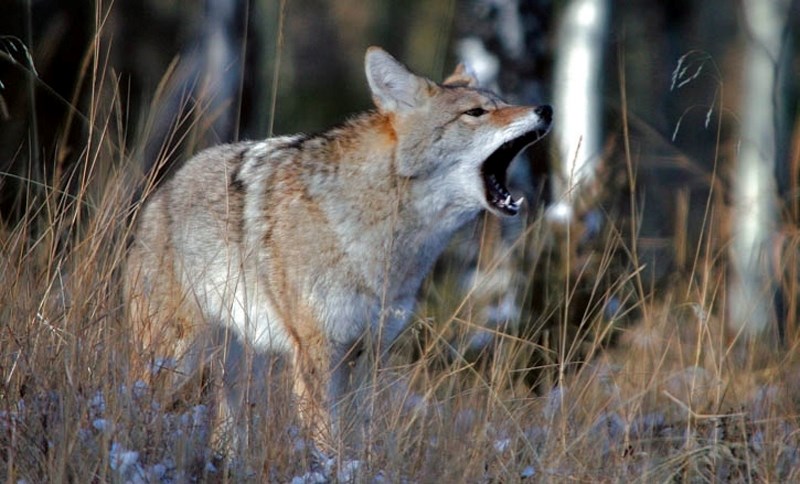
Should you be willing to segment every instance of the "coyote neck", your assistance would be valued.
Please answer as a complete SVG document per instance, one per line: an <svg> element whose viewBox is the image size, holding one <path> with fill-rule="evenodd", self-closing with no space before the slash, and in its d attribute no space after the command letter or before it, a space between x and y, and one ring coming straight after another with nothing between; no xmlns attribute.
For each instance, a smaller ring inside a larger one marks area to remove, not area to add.
<svg viewBox="0 0 800 484"><path fill-rule="evenodd" d="M326 174L313 195L317 198L351 263L359 267L369 285L375 289L415 293L422 279L443 249L455 230L469 219L470 214L450 214L446 200L437 199L436 194L426 192L430 184L398 175L396 165L401 154L391 116L372 111L320 136L323 143L316 148L327 155L316 160L337 164L323 169Z"/></svg>

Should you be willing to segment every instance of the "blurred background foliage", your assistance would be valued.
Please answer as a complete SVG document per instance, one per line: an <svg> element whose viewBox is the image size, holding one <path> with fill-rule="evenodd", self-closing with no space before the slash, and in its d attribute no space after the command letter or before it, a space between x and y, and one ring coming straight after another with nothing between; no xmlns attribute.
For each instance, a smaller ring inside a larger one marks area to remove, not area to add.
<svg viewBox="0 0 800 484"><path fill-rule="evenodd" d="M381 45L418 72L438 80L456 63L456 43L465 38L480 37L508 69L520 71L519 78L535 78L543 85L537 92L521 94L520 81L501 76L500 90L510 97L525 97L527 102L543 102L552 98L552 69L558 23L568 1L540 0L471 0L383 2L302 0L195 1L120 0L108 3L46 0L6 0L0 20L0 33L5 38L0 74L3 83L0 140L1 171L24 176L33 156L40 157L41 171L54 171L48 165L75 162L89 127L67 116L70 111L88 114L93 90L85 71L95 62L112 69L122 131L130 152L144 144L161 145L163 134L144 130L145 117L173 119L180 104L151 106L160 82L171 71L166 87L179 90L178 99L208 77L210 105L235 112L230 115L208 107L202 116L217 121L205 144L284 133L321 130L357 111L371 107L363 77L362 60L366 46ZM626 65L628 105L633 115L666 140L670 140L680 118L684 128L671 144L693 160L710 160L716 144L716 133L705 128L706 106L713 104L719 82L725 84L732 124L737 116L744 43L748 34L742 27L742 3L723 0L660 2L638 0L607 3L613 14L604 42L604 84L596 86L598 96L613 116L619 117L618 69L621 61ZM669 88L679 57L692 51L701 52L716 65L679 91ZM796 54L780 66L791 79L791 96L780 106L795 119L798 63ZM523 22L522 35L510 40L502 36L513 22ZM38 75L31 90L26 75L27 53ZM3 214L8 214L13 191L4 179ZM788 28L796 30L797 6L792 5ZM787 44L787 54L797 51L796 34ZM96 53L92 40L96 34L104 39ZM272 90L277 89L274 114L272 108ZM778 177L783 189L787 176ZM72 139L62 139L67 129Z"/></svg>

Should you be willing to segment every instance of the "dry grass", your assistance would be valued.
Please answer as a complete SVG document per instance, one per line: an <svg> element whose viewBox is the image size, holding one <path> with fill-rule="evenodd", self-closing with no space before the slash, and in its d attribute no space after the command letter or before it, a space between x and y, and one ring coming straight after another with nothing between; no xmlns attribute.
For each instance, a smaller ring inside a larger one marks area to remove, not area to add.
<svg viewBox="0 0 800 484"><path fill-rule="evenodd" d="M789 481L798 478L797 369L794 352L773 352L757 343L737 342L718 315L724 287L721 269L708 263L688 293L678 288L656 299L632 302L640 315L611 350L603 349L594 334L605 332L609 322L601 312L584 322L587 328L564 348L541 348L526 338L502 336L495 341L494 359L474 362L458 357L442 358L446 326L469 327L470 321L446 316L452 307L425 305L404 344L418 346L414 360L400 353L374 386L378 411L365 449L357 479L414 480L446 482L515 481L530 474L537 480L618 481L681 480ZM102 179L88 178L78 199L49 192L43 205L29 207L30 218L2 231L2 327L0 334L0 468L9 482L146 480L172 482L188 479L282 481L309 474L310 464L284 384L251 410L250 443L238 466L225 473L209 451L207 413L200 396L165 409L146 387L131 381L126 372L130 337L123 323L117 271L123 262L129 221L121 173ZM516 376L535 351L553 354L551 365L531 371L558 384L536 392ZM565 357L579 347L592 358L575 369ZM445 287L437 297L457 307L458 298ZM420 329L428 332L428 339L414 339ZM339 471L353 461L341 461Z"/></svg>
<svg viewBox="0 0 800 484"><path fill-rule="evenodd" d="M537 481L792 481L800 479L800 429L797 416L800 374L792 331L785 350L729 332L723 311L726 287L724 247L708 246L689 272L675 276L680 282L660 295L644 289L635 260L636 249L612 225L594 253L571 261L570 275L541 288L541 274L559 274L558 265L545 255L570 241L546 236L546 228L537 222L520 241L527 278L519 282L530 299L524 325L512 334L495 334L491 358L467 359L459 351L455 336L476 326L452 281L430 286L414 323L404 337L392 365L360 391L374 397L375 417L364 438L364 451L332 463L332 480L452 482L513 482L527 477ZM121 147L116 91L101 65L89 73L95 85L86 146L73 182L74 192L33 185L23 220L0 228L0 451L0 472L8 482L181 482L189 480L287 482L298 476L316 477L289 398L285 378L276 373L274 389L248 411L249 445L233 466L225 471L210 450L207 402L191 394L179 405L167 407L127 373L131 337L124 323L119 274L137 207L129 208L134 185L148 185ZM723 209L711 200L704 241L717 240L715 214ZM606 347L614 332L617 344ZM546 289L547 301L536 299Z"/></svg>

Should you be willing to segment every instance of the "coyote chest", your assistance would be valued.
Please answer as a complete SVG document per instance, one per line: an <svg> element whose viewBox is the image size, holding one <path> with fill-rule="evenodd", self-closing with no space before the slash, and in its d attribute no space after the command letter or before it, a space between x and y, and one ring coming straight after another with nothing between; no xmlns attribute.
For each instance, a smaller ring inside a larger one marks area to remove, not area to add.
<svg viewBox="0 0 800 484"><path fill-rule="evenodd" d="M443 85L415 75L380 49L369 49L366 58L367 79L377 108L317 136L297 135L214 147L195 156L150 197L141 213L126 272L126 297L139 355L144 359L171 358L186 376L206 364L231 342L260 351L288 352L292 357L296 395L304 418L321 446L330 427L330 410L347 386L349 365L343 363L358 352L352 349L370 340L381 356L407 324L421 283L454 231L485 209L499 216L516 215L523 200L514 200L505 185L507 168L515 155L549 131L552 110L548 107L509 106L492 93L475 87L475 80L459 68ZM230 409L239 406L235 390L226 398ZM239 370L225 364L226 382ZM223 334L215 340L202 335Z"/></svg>

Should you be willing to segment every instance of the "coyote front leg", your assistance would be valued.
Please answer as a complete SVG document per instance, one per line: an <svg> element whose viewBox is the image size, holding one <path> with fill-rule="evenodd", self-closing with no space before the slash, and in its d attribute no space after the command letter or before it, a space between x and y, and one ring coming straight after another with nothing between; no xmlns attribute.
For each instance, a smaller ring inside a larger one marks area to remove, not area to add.
<svg viewBox="0 0 800 484"><path fill-rule="evenodd" d="M348 388L352 366L348 360L349 348L330 342L321 331L311 331L294 338L293 371L293 391L297 401L300 416L303 426L308 430L319 451L332 454L337 448L337 440L339 436L337 421L338 413L336 409Z"/></svg>

